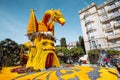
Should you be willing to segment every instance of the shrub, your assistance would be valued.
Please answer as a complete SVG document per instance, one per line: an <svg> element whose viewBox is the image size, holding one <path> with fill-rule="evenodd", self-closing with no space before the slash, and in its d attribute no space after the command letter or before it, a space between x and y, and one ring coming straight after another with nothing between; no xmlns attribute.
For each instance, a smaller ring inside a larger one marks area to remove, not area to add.
<svg viewBox="0 0 120 80"><path fill-rule="evenodd" d="M93 49L95 50L90 50L88 53L88 57L91 64L96 64L99 58L100 49L99 51L99 49Z"/></svg>
<svg viewBox="0 0 120 80"><path fill-rule="evenodd" d="M106 51L108 55L109 56L113 56L115 54L120 55L120 51L111 49L107 50Z"/></svg>

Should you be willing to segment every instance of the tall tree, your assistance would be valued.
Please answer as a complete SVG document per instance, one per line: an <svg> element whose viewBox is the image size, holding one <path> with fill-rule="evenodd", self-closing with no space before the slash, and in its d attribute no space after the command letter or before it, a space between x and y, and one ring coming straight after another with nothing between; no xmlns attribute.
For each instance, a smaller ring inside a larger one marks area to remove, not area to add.
<svg viewBox="0 0 120 80"><path fill-rule="evenodd" d="M77 47L78 47L82 48L84 51L85 53L85 49L84 40L82 36L79 36L79 41L77 41L77 45L76 43Z"/></svg>
<svg viewBox="0 0 120 80"><path fill-rule="evenodd" d="M64 38L62 38L60 39L61 47L63 47L67 48L66 39Z"/></svg>

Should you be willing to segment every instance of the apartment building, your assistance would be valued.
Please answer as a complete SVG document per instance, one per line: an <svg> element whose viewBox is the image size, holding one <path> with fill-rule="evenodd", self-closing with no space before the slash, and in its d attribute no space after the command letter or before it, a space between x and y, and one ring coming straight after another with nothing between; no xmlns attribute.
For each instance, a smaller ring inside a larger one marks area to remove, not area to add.
<svg viewBox="0 0 120 80"><path fill-rule="evenodd" d="M87 7L79 11L80 22L81 24L83 35L85 46L86 52L87 52L92 49L100 48L105 49L113 49L120 50L120 0L109 0L105 2L100 5L97 6L95 3L93 3Z"/></svg>

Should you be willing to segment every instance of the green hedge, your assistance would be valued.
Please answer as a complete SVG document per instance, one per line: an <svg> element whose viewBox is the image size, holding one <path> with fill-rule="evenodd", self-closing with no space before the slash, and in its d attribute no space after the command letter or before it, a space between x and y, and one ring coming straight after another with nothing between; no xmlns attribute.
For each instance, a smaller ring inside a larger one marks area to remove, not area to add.
<svg viewBox="0 0 120 80"><path fill-rule="evenodd" d="M95 50L90 50L88 53L88 57L91 64L96 64L99 58L100 49L99 51L99 49L93 49Z"/></svg>
<svg viewBox="0 0 120 80"><path fill-rule="evenodd" d="M115 54L120 55L120 51L111 49L107 50L106 51L108 55L109 56L113 56Z"/></svg>
<svg viewBox="0 0 120 80"><path fill-rule="evenodd" d="M96 64L99 58L99 55L101 51L100 49L92 49L94 50L90 50L88 53L89 60L91 64ZM105 50L107 54L109 57L114 55L115 54L120 55L120 51L111 49L107 50Z"/></svg>

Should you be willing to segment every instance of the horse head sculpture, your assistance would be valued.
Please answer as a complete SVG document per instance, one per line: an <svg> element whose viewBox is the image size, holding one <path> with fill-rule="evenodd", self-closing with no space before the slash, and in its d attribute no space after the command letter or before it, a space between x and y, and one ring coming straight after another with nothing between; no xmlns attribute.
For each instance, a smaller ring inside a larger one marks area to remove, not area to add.
<svg viewBox="0 0 120 80"><path fill-rule="evenodd" d="M51 21L54 21L62 25L64 25L65 21L65 20L60 10L61 9L54 9L56 10L51 9L51 10L46 11L44 17L43 15L42 23L43 21L46 25L46 21L47 23L51 18Z"/></svg>
<svg viewBox="0 0 120 80"><path fill-rule="evenodd" d="M56 10L50 9L52 10L47 10L44 14L44 15L41 21L38 22L38 32L52 32L53 36L54 34L54 22L56 22L62 25L62 27L65 23L66 22L60 10L58 9L59 10L55 9Z"/></svg>

